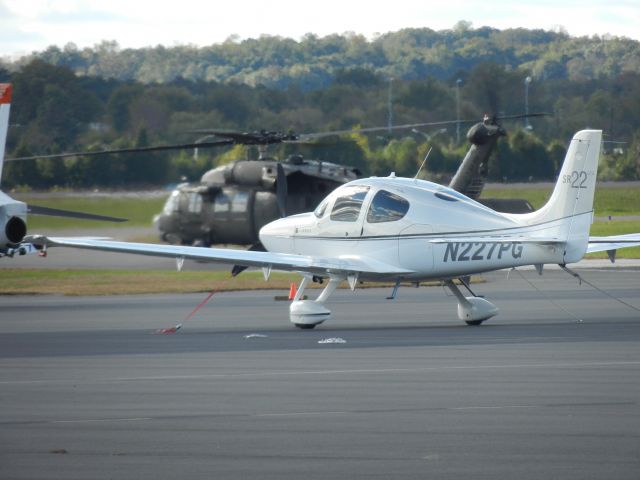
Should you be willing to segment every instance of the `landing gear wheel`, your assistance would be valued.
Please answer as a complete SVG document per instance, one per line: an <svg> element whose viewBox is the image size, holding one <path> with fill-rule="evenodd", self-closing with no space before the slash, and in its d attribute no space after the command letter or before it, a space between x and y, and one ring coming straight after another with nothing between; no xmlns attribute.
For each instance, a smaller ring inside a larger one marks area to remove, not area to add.
<svg viewBox="0 0 640 480"><path fill-rule="evenodd" d="M484 321L485 320L469 320L465 322L465 323L470 326L477 326L481 325Z"/></svg>
<svg viewBox="0 0 640 480"><path fill-rule="evenodd" d="M297 326L296 327L304 330L305 329L311 329L315 328L316 324L300 324L298 323L293 325Z"/></svg>

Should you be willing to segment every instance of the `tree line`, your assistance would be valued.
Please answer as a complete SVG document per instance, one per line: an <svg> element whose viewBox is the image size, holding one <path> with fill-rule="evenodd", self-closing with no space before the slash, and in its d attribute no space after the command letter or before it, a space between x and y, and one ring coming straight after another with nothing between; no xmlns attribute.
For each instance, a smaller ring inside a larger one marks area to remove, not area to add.
<svg viewBox="0 0 640 480"><path fill-rule="evenodd" d="M147 83L135 78L123 78L46 61L46 53L0 68L0 81L15 84L6 157L172 143L187 143L203 136L189 132L212 128L245 131L265 129L303 133L450 120L467 119L480 121L484 113L509 115L524 113L526 90L529 111L549 111L553 116L528 120L504 121L508 137L501 139L487 169L490 181L550 180L556 175L570 137L581 128L602 128L605 132L605 153L600 178L632 180L640 178L640 67L632 67L638 42L618 38L607 42L631 46L619 51L600 40L592 53L571 58L564 47L563 71L540 67L540 61L559 55L555 50L541 54L535 47L546 38L571 44L589 39L574 39L560 33L529 31L460 30L450 33L456 47L480 58L474 65L448 76L445 57L441 70L390 76L380 65L394 57L395 65L418 65L410 59L420 50L423 57L443 41L437 33L429 44L422 36L426 32L405 30L360 44L371 60L366 64L342 60L324 72L329 77L312 89L307 81L286 80L285 84L199 78L181 74L161 83ZM183 178L195 180L210 167L238 158L257 158L255 148L236 147L212 150L187 151L168 153L116 155L102 158L77 157L64 160L43 160L6 163L3 181L5 187L41 189L59 187L136 187L174 183ZM454 124L365 135L353 134L306 144L272 146L267 153L280 159L296 152L307 157L356 166L366 174L385 175L394 170L397 175L414 175L428 150L432 148L427 165L428 178L444 181L456 170L468 146L463 136L471 124L460 125L460 141ZM317 50L341 58L340 44L351 44L351 57L356 58L354 36L315 38ZM286 61L277 55L259 57L270 44L276 53L281 42L269 37L249 42L262 63L256 63L256 72L266 64ZM396 44L403 54L377 56L374 46L393 37L406 39L413 33L414 42ZM513 39L511 58L496 58L494 48L500 38L504 43L509 34ZM589 58L597 63L599 74L579 75L575 60ZM600 48L611 48L605 61L597 55ZM233 42L239 57L247 42ZM530 42L530 56L524 55L526 42ZM515 58L530 58L516 66Z"/></svg>
<svg viewBox="0 0 640 480"><path fill-rule="evenodd" d="M518 29L473 28L470 22L460 21L452 29L437 31L427 28L415 28L386 33L369 40L363 36L351 33L321 37L310 33L300 40L264 35L256 39L241 40L231 37L223 43L202 47L188 45L134 49L120 47L116 41L106 40L94 46L81 49L71 42L63 47L53 46L13 62L10 66L21 67L37 58L56 66L66 66L79 76L90 76L145 83L167 83L180 78L193 81L235 82L252 86L262 85L270 88L285 89L294 85L304 91L325 88L333 83L335 71L351 68L366 69L381 77L414 80L432 77L442 81L456 78L483 63L491 62L503 65L510 70L528 71L534 78L546 80L591 80L640 70L640 47L638 42L630 39L610 36L572 37L561 31L553 31Z"/></svg>

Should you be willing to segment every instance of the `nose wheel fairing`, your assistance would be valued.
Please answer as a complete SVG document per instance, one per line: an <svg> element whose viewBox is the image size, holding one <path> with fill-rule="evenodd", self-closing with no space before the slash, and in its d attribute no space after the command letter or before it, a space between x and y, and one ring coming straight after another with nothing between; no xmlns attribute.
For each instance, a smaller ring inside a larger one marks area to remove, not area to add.
<svg viewBox="0 0 640 480"><path fill-rule="evenodd" d="M324 306L324 303L337 287L346 278L342 277L331 277L328 283L316 300L301 300L305 289L312 279L312 277L305 275L290 306L290 320L296 327L304 329L311 329L327 320L331 317L331 311Z"/></svg>
<svg viewBox="0 0 640 480"><path fill-rule="evenodd" d="M331 317L331 311L329 310L323 305L314 300L300 300L296 301L293 301L290 306L290 320L297 328L308 329L313 328L317 325L322 323Z"/></svg>

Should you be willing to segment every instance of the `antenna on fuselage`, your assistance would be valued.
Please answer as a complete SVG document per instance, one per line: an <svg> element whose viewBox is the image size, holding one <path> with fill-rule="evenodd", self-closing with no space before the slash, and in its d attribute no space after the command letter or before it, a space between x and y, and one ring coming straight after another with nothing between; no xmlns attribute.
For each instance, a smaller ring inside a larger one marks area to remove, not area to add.
<svg viewBox="0 0 640 480"><path fill-rule="evenodd" d="M429 156L431 152L433 147L430 147L424 159L415 176L414 175L414 179L417 179L418 176L421 171L425 165Z"/></svg>

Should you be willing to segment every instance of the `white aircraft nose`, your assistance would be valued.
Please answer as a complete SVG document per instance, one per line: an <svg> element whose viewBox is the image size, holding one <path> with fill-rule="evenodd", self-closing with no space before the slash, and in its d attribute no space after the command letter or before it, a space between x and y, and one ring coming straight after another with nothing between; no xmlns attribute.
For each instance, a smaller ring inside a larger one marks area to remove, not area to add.
<svg viewBox="0 0 640 480"><path fill-rule="evenodd" d="M273 221L262 227L259 233L259 237L262 244L268 251L277 252L291 252L293 245L294 224L288 218L284 218Z"/></svg>

